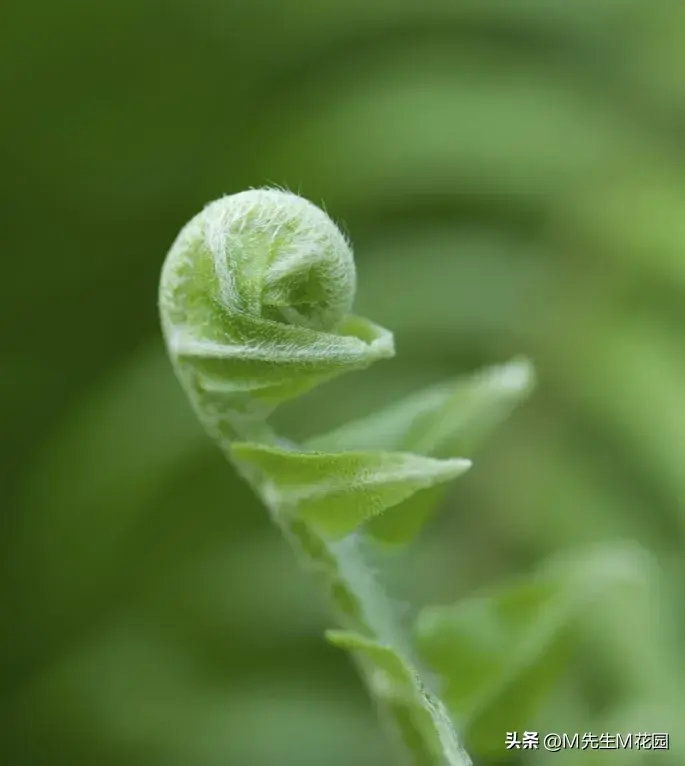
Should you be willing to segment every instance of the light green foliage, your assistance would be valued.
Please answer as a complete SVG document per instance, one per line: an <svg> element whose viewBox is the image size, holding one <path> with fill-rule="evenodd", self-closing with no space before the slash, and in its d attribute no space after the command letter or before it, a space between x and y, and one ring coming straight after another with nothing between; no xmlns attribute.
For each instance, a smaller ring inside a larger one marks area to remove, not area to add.
<svg viewBox="0 0 685 766"><path fill-rule="evenodd" d="M359 447L393 450L411 450L423 454L448 458L458 455L471 455L494 426L509 414L516 404L525 398L532 388L534 380L532 367L528 361L521 359L465 377L429 387L364 418L352 422L327 434L308 440L307 447L314 449L341 449ZM393 509L393 513L384 515L372 520L367 532L378 541L391 544L403 543L412 539L442 496L442 487L436 485L427 490L415 494Z"/></svg>
<svg viewBox="0 0 685 766"><path fill-rule="evenodd" d="M501 732L526 730L542 700L557 682L569 660L574 634L582 618L596 610L604 610L627 586L634 594L645 581L645 553L630 544L619 547L603 547L580 556L555 559L530 578L509 584L492 593L472 597L454 605L430 607L421 612L417 624L417 640L427 664L446 679L445 700L465 735L469 747L474 753L495 755L502 750Z"/></svg>
<svg viewBox="0 0 685 766"><path fill-rule="evenodd" d="M355 633L340 631L328 631L326 636L332 644L357 653L371 664L372 669L370 689L379 700L387 705L404 726L400 732L407 747L418 763L444 763L450 766L470 763L468 756L460 745L454 731L447 711L440 700L426 688L417 672L396 649Z"/></svg>
<svg viewBox="0 0 685 766"><path fill-rule="evenodd" d="M178 376L201 422L267 505L275 521L312 569L322 573L341 621L350 632L329 634L330 640L356 654L370 691L381 703L418 766L464 766L469 763L442 702L421 681L392 605L368 567L364 551L370 539L405 543L414 536L439 498L438 487L471 467L460 451L470 452L532 387L531 365L519 360L470 378L433 387L397 405L298 447L273 431L265 419L276 406L341 373L360 368L393 353L392 334L367 320L350 316L355 288L355 271L350 245L325 213L302 198L280 189L261 189L228 196L209 205L183 229L166 258L160 285L160 310L167 347Z"/></svg>
<svg viewBox="0 0 685 766"><path fill-rule="evenodd" d="M333 538L344 537L366 522L421 490L455 478L469 468L470 462L464 459L436 460L408 453L368 452L347 452L336 454L328 454L280 449L264 445L239 443L231 448L231 454L238 462L257 466L264 479L262 492L272 506L285 516L289 513L305 521L323 535Z"/></svg>

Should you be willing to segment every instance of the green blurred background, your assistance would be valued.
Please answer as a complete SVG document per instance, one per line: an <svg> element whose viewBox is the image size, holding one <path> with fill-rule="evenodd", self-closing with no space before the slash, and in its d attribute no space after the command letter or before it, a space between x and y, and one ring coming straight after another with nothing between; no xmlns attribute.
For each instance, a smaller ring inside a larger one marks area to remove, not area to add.
<svg viewBox="0 0 685 766"><path fill-rule="evenodd" d="M602 540L635 539L653 554L654 573L644 597L620 608L608 605L531 729L672 732L669 754L606 753L606 763L683 763L683 747L672 740L685 717L683 576L685 489L685 13L683 0L248 0L126 0L11 3L0 10L2 327L1 411L3 436L0 535L2 582L0 763L10 766L396 766L345 654L325 645L326 609L260 508L195 422L164 355L155 308L162 259L180 227L209 200L250 187L276 182L324 205L354 238L359 276L358 311L395 330L399 358L322 388L278 417L293 435L324 429L431 381L523 352L535 360L541 382L535 396L498 432L395 576L408 601L442 603L532 570L549 554ZM555 754L550 763L572 763L583 755ZM548 763L540 751L512 762Z"/></svg>

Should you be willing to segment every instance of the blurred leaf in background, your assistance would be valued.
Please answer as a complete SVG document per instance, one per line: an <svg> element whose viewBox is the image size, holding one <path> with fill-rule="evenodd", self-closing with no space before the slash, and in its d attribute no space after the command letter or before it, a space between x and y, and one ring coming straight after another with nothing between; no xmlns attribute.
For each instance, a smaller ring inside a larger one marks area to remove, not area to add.
<svg viewBox="0 0 685 766"><path fill-rule="evenodd" d="M0 13L0 86L2 94L0 203L3 469L0 527L2 594L0 762L20 766L86 765L270 766L274 764L391 766L391 752L345 658L322 640L326 612L253 497L198 430L164 356L156 312L157 279L164 255L180 227L210 199L248 187L277 182L321 203L354 237L359 275L358 311L396 331L398 359L329 385L279 413L282 427L303 438L367 413L412 390L521 353L536 360L539 393L495 435L396 574L396 585L415 603L447 604L534 573L547 556L623 538L645 548L654 566L639 599L609 599L593 612L568 672L551 686L531 731L672 731L672 746L659 763L683 763L676 732L685 714L683 560L685 528L685 301L685 9L679 0L519 0L353 0L110 2L9 0ZM644 753L630 753L622 763L655 763ZM507 754L503 751L479 762L493 766Z"/></svg>

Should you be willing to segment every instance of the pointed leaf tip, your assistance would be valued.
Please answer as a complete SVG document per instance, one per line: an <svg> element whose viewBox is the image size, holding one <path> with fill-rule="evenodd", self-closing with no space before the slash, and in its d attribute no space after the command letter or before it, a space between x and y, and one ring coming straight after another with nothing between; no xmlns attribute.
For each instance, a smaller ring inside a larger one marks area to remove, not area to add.
<svg viewBox="0 0 685 766"><path fill-rule="evenodd" d="M334 454L288 450L259 444L239 443L232 447L231 454L237 461L257 467L263 477L262 490L266 502L278 512L295 515L310 523L322 534L332 539L344 537L369 520L392 508L417 492L451 480L463 474L471 465L470 460L460 459L439 460L409 453L373 451L363 452L345 452Z"/></svg>

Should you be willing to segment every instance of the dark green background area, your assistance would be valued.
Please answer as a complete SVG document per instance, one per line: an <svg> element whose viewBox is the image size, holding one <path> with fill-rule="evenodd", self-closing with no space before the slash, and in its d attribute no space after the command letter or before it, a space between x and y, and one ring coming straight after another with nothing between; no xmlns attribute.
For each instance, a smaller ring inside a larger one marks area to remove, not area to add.
<svg viewBox="0 0 685 766"><path fill-rule="evenodd" d="M396 331L398 358L331 384L278 415L293 436L323 430L431 381L525 352L539 368L537 395L497 433L398 571L396 585L415 603L443 603L532 570L549 554L604 540L636 540L654 556L651 591L628 609L608 606L531 729L569 731L671 731L673 741L685 717L683 577L685 496L685 4L677 0L330 0L11 2L0 10L0 396L2 483L0 490L0 763L15 766L394 766L391 753L346 657L323 642L327 611L259 506L197 426L164 356L156 310L157 281L163 257L181 226L209 200L252 186L279 183L324 206L354 239L359 275L358 311ZM682 763L682 748L664 754L598 753L596 763ZM575 763L569 752L552 756L554 764ZM542 751L519 762L548 763Z"/></svg>

